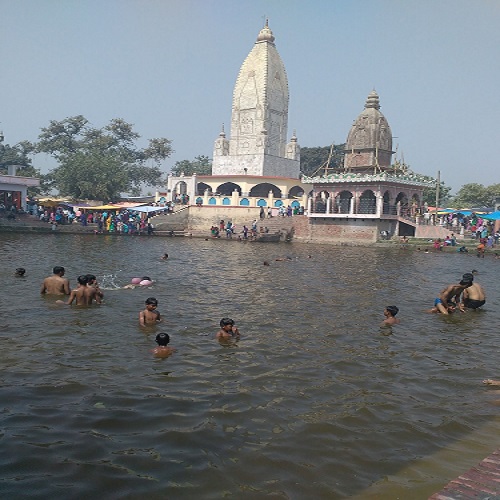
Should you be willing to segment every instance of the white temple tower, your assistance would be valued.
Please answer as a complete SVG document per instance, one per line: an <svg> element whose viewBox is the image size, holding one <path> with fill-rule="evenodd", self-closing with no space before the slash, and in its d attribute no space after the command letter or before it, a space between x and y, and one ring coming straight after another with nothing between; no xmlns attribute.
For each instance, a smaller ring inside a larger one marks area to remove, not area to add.
<svg viewBox="0 0 500 500"><path fill-rule="evenodd" d="M287 77L284 65L276 49L274 42L275 38L266 21L266 25L260 32L253 48L242 65L234 88L230 140L226 139L224 127L215 143L212 170L212 175L241 175L274 176L292 178L298 178L300 169L300 149L295 134L287 145L288 108L289 94Z"/></svg>

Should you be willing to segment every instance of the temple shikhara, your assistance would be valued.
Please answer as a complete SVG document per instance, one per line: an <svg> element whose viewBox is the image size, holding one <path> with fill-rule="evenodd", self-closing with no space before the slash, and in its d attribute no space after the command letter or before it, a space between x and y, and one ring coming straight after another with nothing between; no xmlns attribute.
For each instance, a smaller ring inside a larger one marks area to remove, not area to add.
<svg viewBox="0 0 500 500"><path fill-rule="evenodd" d="M215 141L211 176L203 175L186 178L169 176L168 187L171 193L183 192L188 195L193 205L244 207L270 207L290 206L294 208L305 205L307 200L306 187L300 180L300 148L295 132L287 142L289 94L288 80L283 62L276 48L274 36L267 23L259 33L256 42L240 68L233 94L230 134L228 139L223 126L219 135Z"/></svg>

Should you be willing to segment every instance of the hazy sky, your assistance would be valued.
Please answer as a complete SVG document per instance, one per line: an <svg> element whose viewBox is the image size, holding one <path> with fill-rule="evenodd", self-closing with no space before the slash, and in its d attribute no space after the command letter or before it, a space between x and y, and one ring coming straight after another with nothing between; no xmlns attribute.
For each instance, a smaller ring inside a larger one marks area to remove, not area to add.
<svg viewBox="0 0 500 500"><path fill-rule="evenodd" d="M103 127L112 118L120 117L132 123L144 139L163 136L173 140L174 155L163 164L166 171L177 161L203 154L212 157L213 144L224 122L229 133L233 87L241 64L253 46L267 16L288 75L290 94L288 136L296 129L300 145L310 147L344 143L353 120L361 113L368 93L374 88L380 96L381 109L392 129L394 145L414 171L435 176L440 169L442 181L456 190L465 183L478 182L488 185L500 182L498 156L493 149L500 145L499 123L500 71L500 0L85 0L0 0L0 130L4 130L5 142L12 145L22 140L34 140L49 121L82 114L96 127ZM36 158L36 166L46 172L51 164L46 156Z"/></svg>

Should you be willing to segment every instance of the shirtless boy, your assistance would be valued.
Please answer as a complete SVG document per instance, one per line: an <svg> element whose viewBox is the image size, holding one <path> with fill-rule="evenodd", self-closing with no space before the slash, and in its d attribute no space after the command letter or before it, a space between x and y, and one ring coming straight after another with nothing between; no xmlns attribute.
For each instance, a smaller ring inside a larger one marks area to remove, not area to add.
<svg viewBox="0 0 500 500"><path fill-rule="evenodd" d="M97 303L100 304L102 300L104 295L99 286L97 282L96 276L91 274L87 274L87 285L88 289L87 294L92 300L96 300Z"/></svg>
<svg viewBox="0 0 500 500"><path fill-rule="evenodd" d="M154 357L162 357L160 358L166 357L172 354L176 350L173 348L168 346L170 339L169 335L165 333L159 333L156 337L156 341L159 346L152 350Z"/></svg>
<svg viewBox="0 0 500 500"><path fill-rule="evenodd" d="M472 285L472 280L468 279L463 279L457 284L452 284L443 289L435 300L434 305L442 314L449 314L448 310L446 306L454 298L455 303L457 303L460 310L464 313L464 305L460 302L460 298L464 290Z"/></svg>
<svg viewBox="0 0 500 500"><path fill-rule="evenodd" d="M221 318L220 325L221 329L217 332L216 337L218 339L225 339L233 337L239 337L240 334L238 329L235 325L235 322L230 318Z"/></svg>
<svg viewBox="0 0 500 500"><path fill-rule="evenodd" d="M143 326L157 323L161 321L160 313L156 310L158 303L157 299L153 297L149 297L145 302L146 308L139 313L139 321L141 326Z"/></svg>
<svg viewBox="0 0 500 500"><path fill-rule="evenodd" d="M65 273L64 267L58 266L53 267L53 276L45 278L41 286L40 294L65 295L69 295L70 291L69 280L63 277Z"/></svg>
<svg viewBox="0 0 500 500"><path fill-rule="evenodd" d="M95 297L96 293L94 288L90 288L87 286L88 282L88 279L86 275L82 275L77 278L78 283L78 287L72 291L69 297L67 302L65 304L70 306L75 300L77 305L91 305ZM88 294L92 290L94 294ZM56 302L60 303L63 301L58 301Z"/></svg>
<svg viewBox="0 0 500 500"><path fill-rule="evenodd" d="M399 319L395 317L399 311L399 308L396 306L387 306L384 311L384 315L386 319L382 322L382 326L390 326L401 323Z"/></svg>
<svg viewBox="0 0 500 500"><path fill-rule="evenodd" d="M486 299L484 290L479 283L474 283L464 290L462 297L462 305L467 308L474 309L474 310L479 308L485 304L485 299Z"/></svg>

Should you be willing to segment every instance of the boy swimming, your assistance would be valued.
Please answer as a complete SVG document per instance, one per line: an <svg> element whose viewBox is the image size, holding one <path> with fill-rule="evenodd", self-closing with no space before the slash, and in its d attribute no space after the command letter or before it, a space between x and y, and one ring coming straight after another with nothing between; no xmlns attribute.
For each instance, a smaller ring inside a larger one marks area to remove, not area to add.
<svg viewBox="0 0 500 500"><path fill-rule="evenodd" d="M158 303L157 299L153 297L149 297L145 302L146 308L139 313L139 321L141 326L144 326L157 323L161 321L160 313L156 310Z"/></svg>
<svg viewBox="0 0 500 500"><path fill-rule="evenodd" d="M169 341L170 343L170 338L168 334L164 333L159 333L156 337L156 341L159 346L152 350L154 357L166 357L172 354L176 350L173 348L168 346Z"/></svg>
<svg viewBox="0 0 500 500"><path fill-rule="evenodd" d="M97 296L95 288L87 286L88 282L87 275L81 275L77 277L78 287L71 292L67 302L65 302L58 300L57 303L62 303L67 305L71 305L75 301L77 306L80 305L91 305L94 299L98 303L100 303L100 298Z"/></svg>
<svg viewBox="0 0 500 500"><path fill-rule="evenodd" d="M65 295L63 294L70 295L70 287L68 278L63 278L65 271L64 267L60 266L55 266L53 269L53 275L45 278L41 286L40 293L42 294Z"/></svg>
<svg viewBox="0 0 500 500"><path fill-rule="evenodd" d="M450 313L445 305L452 301L454 301L462 312L466 311L462 303L461 305L460 299L462 294L465 289L469 287L473 284L473 280L468 277L464 276L462 280L457 284L453 284L449 285L440 292L439 296L435 299L434 306L438 308L441 313L446 315Z"/></svg>
<svg viewBox="0 0 500 500"><path fill-rule="evenodd" d="M391 305L390 306L386 306L383 313L386 319L382 322L382 326L390 326L401 323L400 322L400 320L395 317L398 313L399 312L399 308L397 306Z"/></svg>
<svg viewBox="0 0 500 500"><path fill-rule="evenodd" d="M25 268L17 268L15 271L15 276L20 277L24 277L26 272Z"/></svg>
<svg viewBox="0 0 500 500"><path fill-rule="evenodd" d="M221 318L220 325L221 329L217 332L216 337L218 339L225 338L225 339L233 337L239 337L240 334L238 329L235 325L235 321L230 318Z"/></svg>

